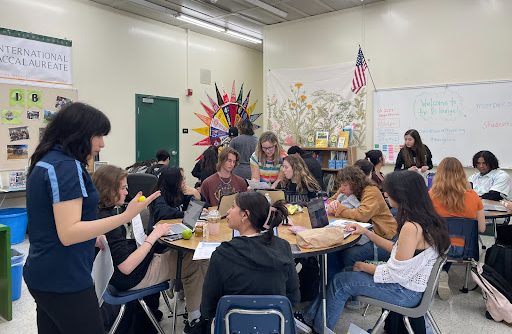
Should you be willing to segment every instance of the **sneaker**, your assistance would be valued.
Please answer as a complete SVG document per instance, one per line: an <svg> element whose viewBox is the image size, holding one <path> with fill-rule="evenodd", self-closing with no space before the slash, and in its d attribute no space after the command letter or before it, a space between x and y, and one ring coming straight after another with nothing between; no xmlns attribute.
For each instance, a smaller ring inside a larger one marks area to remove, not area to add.
<svg viewBox="0 0 512 334"><path fill-rule="evenodd" d="M360 310L366 307L367 304L364 303L357 300L349 300L345 305L346 308L353 310Z"/></svg>
<svg viewBox="0 0 512 334"><path fill-rule="evenodd" d="M207 321L201 318L197 319L195 319L190 323L186 320L185 325L183 332L185 334L200 334L208 332L206 331L205 330L207 325Z"/></svg>
<svg viewBox="0 0 512 334"><path fill-rule="evenodd" d="M437 292L441 300L449 300L451 297L451 291L448 283L449 279L448 272L442 270L440 274L438 287Z"/></svg>

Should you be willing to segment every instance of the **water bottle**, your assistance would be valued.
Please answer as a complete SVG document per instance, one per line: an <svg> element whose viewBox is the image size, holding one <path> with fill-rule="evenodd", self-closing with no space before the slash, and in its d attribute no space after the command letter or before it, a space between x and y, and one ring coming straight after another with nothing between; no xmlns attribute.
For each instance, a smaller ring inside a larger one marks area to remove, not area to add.
<svg viewBox="0 0 512 334"><path fill-rule="evenodd" d="M270 196L269 193L265 193L264 195L270 205L272 204L272 201Z"/></svg>

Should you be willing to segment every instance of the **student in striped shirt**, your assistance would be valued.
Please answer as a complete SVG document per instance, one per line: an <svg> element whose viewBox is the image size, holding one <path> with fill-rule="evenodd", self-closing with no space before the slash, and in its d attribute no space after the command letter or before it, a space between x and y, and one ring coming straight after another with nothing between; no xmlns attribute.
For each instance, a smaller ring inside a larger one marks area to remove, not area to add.
<svg viewBox="0 0 512 334"><path fill-rule="evenodd" d="M282 148L278 141L277 137L273 132L269 131L263 133L260 137L255 152L250 156L251 179L256 182L261 181L269 183L272 189L276 188L280 181L284 180L283 172L280 170L283 163L283 158L287 156L286 152Z"/></svg>

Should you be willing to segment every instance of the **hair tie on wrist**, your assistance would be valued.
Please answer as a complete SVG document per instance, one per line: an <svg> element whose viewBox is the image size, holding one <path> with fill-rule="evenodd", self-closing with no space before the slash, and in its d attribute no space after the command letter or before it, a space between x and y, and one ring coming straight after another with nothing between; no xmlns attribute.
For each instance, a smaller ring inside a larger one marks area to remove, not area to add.
<svg viewBox="0 0 512 334"><path fill-rule="evenodd" d="M150 242L146 240L144 240L144 242L150 244L151 246L152 248L153 245L155 245Z"/></svg>

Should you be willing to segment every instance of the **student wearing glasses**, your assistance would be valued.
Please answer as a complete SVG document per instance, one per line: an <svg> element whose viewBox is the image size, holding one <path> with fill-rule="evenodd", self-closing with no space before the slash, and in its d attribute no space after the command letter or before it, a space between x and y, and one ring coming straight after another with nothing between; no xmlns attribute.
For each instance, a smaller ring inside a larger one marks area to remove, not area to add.
<svg viewBox="0 0 512 334"><path fill-rule="evenodd" d="M269 131L263 133L260 137L255 151L250 158L251 172L251 179L257 182L262 181L270 184L272 189L275 189L284 177L281 167L283 163L283 158L287 156L279 143L276 135L273 132Z"/></svg>

